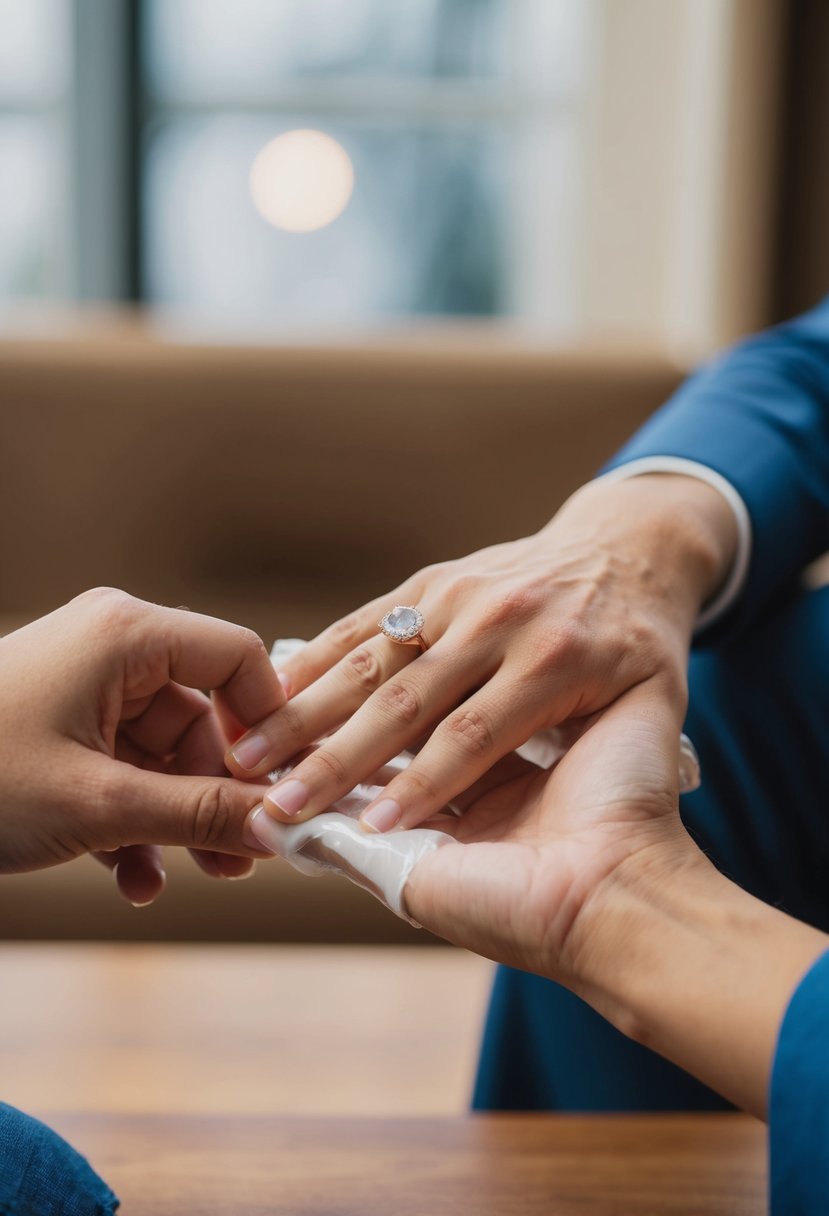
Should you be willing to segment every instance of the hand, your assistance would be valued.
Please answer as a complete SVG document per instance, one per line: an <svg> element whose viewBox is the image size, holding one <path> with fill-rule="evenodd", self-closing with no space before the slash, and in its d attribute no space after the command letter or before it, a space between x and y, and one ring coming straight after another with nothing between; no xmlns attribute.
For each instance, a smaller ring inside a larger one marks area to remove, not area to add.
<svg viewBox="0 0 829 1216"><path fill-rule="evenodd" d="M429 737L415 760L362 815L363 825L378 831L420 824L480 778L489 768L540 729L572 722L605 709L626 691L663 673L669 677L682 703L690 635L701 603L714 592L730 565L736 538L730 509L716 490L689 477L654 475L611 484L598 481L578 492L540 534L423 570L401 586L323 632L281 672L292 699L236 744L227 757L228 768L243 777L262 776L320 738L324 743L270 791L264 805L278 820L297 821L321 812L398 753ZM417 604L424 613L430 648L420 655L377 634L377 621L394 603Z"/></svg>
<svg viewBox="0 0 829 1216"><path fill-rule="evenodd" d="M0 641L0 873L39 869L94 851L115 868L119 887L135 903L149 902L164 884L158 844L187 845L208 873L236 877L250 869L252 851L243 844L244 820L265 790L227 778L222 758L227 743L216 710L234 735L278 709L285 699L262 642L246 629L192 613L149 605L118 591L103 589L91 592ZM215 689L216 709L201 691L201 687Z"/></svg>
<svg viewBox="0 0 829 1216"><path fill-rule="evenodd" d="M621 870L629 871L645 863L669 874L701 857L683 828L678 813L678 740L681 721L681 699L662 675L636 686L596 718L550 773L514 756L503 759L459 800L464 811L459 820L442 815L431 824L454 836L458 843L442 847L417 863L406 888L406 906L418 923L453 942L505 964L547 976L578 990L582 980L581 961L596 925L590 913Z"/></svg>
<svg viewBox="0 0 829 1216"><path fill-rule="evenodd" d="M758 901L720 874L690 839L679 820L676 785L679 720L674 691L658 677L626 693L588 728L550 775L526 770L516 758L488 774L457 824L440 823L459 840L423 857L411 874L406 891L407 909L421 924L452 941L501 962L555 979L581 996L622 1031L678 1064L738 1105L763 1117L779 1027L795 986L829 944L827 936Z"/></svg>

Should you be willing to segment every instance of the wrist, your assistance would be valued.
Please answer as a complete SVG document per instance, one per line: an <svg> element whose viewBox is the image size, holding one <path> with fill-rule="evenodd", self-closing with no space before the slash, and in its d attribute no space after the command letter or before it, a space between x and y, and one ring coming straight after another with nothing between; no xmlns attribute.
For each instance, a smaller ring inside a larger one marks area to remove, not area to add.
<svg viewBox="0 0 829 1216"><path fill-rule="evenodd" d="M738 1105L763 1117L778 1030L792 993L801 978L829 944L825 935L762 903L720 874L687 837L639 851L615 869L584 907L582 921L574 926L572 987L623 1033L672 1060Z"/></svg>
<svg viewBox="0 0 829 1216"><path fill-rule="evenodd" d="M598 479L585 485L565 504L550 526L563 517L571 528L577 519L602 535L604 542L618 552L636 554L643 564L643 575L655 594L667 599L674 611L686 621L689 634L703 606L716 596L732 568L737 547L737 530L732 508L715 488L696 478L674 473L649 473L623 480Z"/></svg>

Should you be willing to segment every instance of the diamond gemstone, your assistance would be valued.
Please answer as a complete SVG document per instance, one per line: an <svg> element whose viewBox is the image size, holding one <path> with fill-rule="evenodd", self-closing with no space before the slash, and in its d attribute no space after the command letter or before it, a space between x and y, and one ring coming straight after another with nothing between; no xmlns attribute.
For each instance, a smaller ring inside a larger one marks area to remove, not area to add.
<svg viewBox="0 0 829 1216"><path fill-rule="evenodd" d="M416 608L405 606L397 606L388 613L384 618L381 626L386 633L395 638L408 639L415 637L423 627L423 616Z"/></svg>

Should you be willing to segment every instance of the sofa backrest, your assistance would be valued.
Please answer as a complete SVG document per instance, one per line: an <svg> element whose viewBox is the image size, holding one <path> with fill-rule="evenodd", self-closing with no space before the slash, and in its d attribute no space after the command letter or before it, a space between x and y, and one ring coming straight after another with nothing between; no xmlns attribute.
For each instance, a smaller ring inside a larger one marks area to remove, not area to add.
<svg viewBox="0 0 829 1216"><path fill-rule="evenodd" d="M58 340L0 341L0 613L9 621L46 611L91 585L117 585L148 599L230 616L270 637L312 633L341 612L393 586L422 565L536 529L676 385L681 371L666 359L653 356L538 349L484 336L357 347L241 349L172 344L130 329Z"/></svg>

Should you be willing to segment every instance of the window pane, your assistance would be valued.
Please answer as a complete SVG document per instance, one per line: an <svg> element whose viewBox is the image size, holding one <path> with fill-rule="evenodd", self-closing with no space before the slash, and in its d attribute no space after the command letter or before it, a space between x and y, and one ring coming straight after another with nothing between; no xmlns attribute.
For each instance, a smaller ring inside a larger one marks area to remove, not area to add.
<svg viewBox="0 0 829 1216"><path fill-rule="evenodd" d="M0 119L0 178L5 184L0 193L0 300L28 299L56 292L61 270L60 264L58 199L60 195L61 156L58 133L51 121L36 117L20 116Z"/></svg>
<svg viewBox="0 0 829 1216"><path fill-rule="evenodd" d="M0 102L7 104L12 102L37 104L61 97L67 86L69 71L69 0L0 0Z"/></svg>
<svg viewBox="0 0 829 1216"><path fill-rule="evenodd" d="M148 0L146 27L146 59L151 89L169 97L241 97L264 93L281 80L321 77L487 77L503 73L509 40L505 35L507 0Z"/></svg>
<svg viewBox="0 0 829 1216"><path fill-rule="evenodd" d="M254 207L249 182L251 166L261 147L290 126L258 115L174 119L159 126L150 142L145 163L145 277L148 299L223 319L268 322L334 321L344 323L397 313L492 313L501 307L503 140L496 132L468 127L429 129L334 122L325 124L325 132L339 142L354 166L354 191L343 213L317 232L288 232L267 223Z"/></svg>

